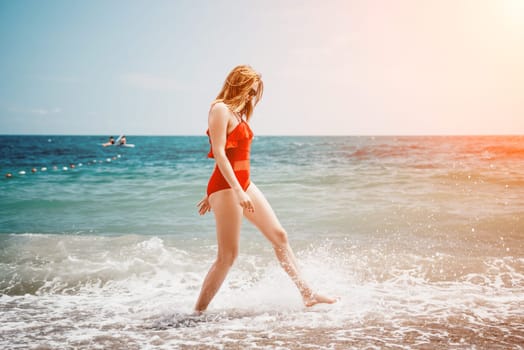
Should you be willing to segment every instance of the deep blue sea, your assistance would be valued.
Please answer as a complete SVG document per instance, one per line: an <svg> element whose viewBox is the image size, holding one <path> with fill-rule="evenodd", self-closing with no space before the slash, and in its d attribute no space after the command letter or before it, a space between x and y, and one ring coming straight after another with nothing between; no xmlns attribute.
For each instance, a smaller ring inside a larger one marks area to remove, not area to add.
<svg viewBox="0 0 524 350"><path fill-rule="evenodd" d="M326 137L288 137L256 136L252 148L252 179L267 197L288 233L304 276L316 290L342 298L334 305L305 309L293 284L279 266L269 243L246 221L243 225L239 257L206 315L191 315L202 281L216 254L213 214L200 217L195 204L203 197L215 161L206 157L210 144L205 136L128 136L127 141L136 147L102 147L108 136L0 136L0 349L36 348L41 349L244 349L251 348L374 349L389 348L524 349L524 136Z"/></svg>

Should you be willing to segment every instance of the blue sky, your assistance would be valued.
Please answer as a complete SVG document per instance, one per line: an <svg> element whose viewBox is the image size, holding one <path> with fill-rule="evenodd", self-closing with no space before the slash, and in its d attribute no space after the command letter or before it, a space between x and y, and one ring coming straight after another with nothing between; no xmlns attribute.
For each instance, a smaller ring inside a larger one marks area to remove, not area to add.
<svg viewBox="0 0 524 350"><path fill-rule="evenodd" d="M67 134L204 135L209 104L217 94L227 73L237 64L249 64L262 73L265 84L264 98L256 110L252 123L257 134L289 135L478 134L524 134L524 0L505 0L291 1L98 1L34 0L16 1L0 0L0 134Z"/></svg>

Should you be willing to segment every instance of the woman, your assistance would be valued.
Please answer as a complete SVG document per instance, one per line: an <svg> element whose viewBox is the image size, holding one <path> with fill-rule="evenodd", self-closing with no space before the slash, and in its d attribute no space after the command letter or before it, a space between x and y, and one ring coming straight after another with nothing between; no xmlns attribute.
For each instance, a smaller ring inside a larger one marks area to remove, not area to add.
<svg viewBox="0 0 524 350"><path fill-rule="evenodd" d="M220 287L238 254L241 221L244 216L259 229L271 243L281 265L296 285L306 306L312 306L318 303L333 303L337 300L313 292L313 291L300 275L293 252L288 242L287 234L281 225L269 203L261 192L249 178L250 170L249 155L253 134L248 124L254 108L263 95L263 83L260 75L249 66L243 65L234 68L228 76L219 94L211 106L208 121L209 128L207 132L211 146L208 156L215 159L216 164L208 184L206 196L198 203L199 213L203 215L212 209L215 217L218 246L217 258L205 278L195 309L199 313L205 311Z"/></svg>

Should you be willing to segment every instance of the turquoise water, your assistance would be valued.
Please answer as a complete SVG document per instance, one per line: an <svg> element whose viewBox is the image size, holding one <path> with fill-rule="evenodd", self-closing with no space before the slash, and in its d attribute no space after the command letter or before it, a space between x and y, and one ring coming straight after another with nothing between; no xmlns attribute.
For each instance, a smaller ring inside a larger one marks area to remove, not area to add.
<svg viewBox="0 0 524 350"><path fill-rule="evenodd" d="M303 309L297 291L278 265L269 244L247 222L243 225L240 256L205 318L189 317L201 283L216 253L213 215L199 216L195 205L203 196L214 162L206 157L209 145L206 137L161 137L127 136L135 148L101 147L107 136L0 136L0 344L4 349L38 345L54 348L173 348L191 346L206 348L239 347L296 348L297 340L313 348L377 348L409 348L432 347L521 349L524 342L524 205L524 137L283 137L255 136L252 152L252 179L266 195L287 231L305 276L316 289L342 297L336 306Z"/></svg>
<svg viewBox="0 0 524 350"><path fill-rule="evenodd" d="M118 234L135 233L139 234L180 233L173 221L165 218L189 213L187 201L196 201L197 187L202 187L213 164L203 156L207 141L198 137L133 137L136 148L106 147L99 146L106 139L100 137L30 136L26 137L1 137L1 151L4 156L0 165L3 173L12 172L13 178L2 182L1 209L4 214L0 223L0 233L61 233L76 234L87 233ZM19 175L19 171L25 171L26 175Z"/></svg>

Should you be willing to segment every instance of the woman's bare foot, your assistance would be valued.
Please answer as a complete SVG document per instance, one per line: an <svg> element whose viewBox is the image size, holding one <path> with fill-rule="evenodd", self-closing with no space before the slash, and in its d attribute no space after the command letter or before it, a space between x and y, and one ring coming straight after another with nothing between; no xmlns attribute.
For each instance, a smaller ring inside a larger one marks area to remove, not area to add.
<svg viewBox="0 0 524 350"><path fill-rule="evenodd" d="M332 304L336 302L337 302L338 298L332 298L318 294L314 293L308 297L304 298L304 304L306 307L310 307L321 303Z"/></svg>

